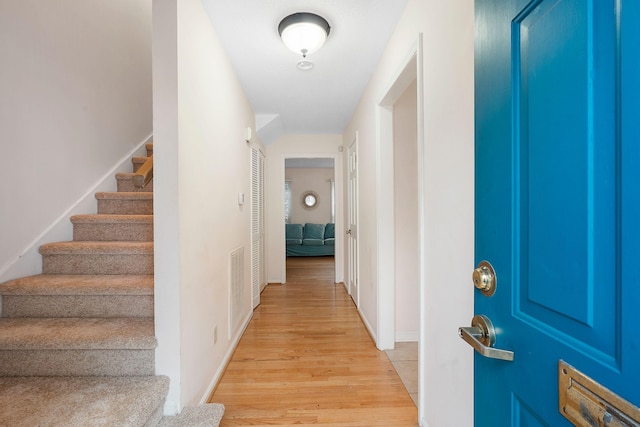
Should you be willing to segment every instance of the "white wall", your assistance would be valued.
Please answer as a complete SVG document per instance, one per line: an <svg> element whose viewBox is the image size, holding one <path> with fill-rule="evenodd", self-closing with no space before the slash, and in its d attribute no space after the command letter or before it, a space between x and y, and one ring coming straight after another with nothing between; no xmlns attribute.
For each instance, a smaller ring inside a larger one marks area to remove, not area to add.
<svg viewBox="0 0 640 427"><path fill-rule="evenodd" d="M286 265L284 219L284 202L285 158L334 158L334 163L336 186L336 273L336 282L343 282L344 261L342 244L344 225L343 185L342 145L342 135L285 135L273 143L267 146L265 169L266 229L267 277L269 283L284 283L286 279Z"/></svg>
<svg viewBox="0 0 640 427"><path fill-rule="evenodd" d="M86 192L101 181L104 175L151 133L152 125L151 60L151 0L78 1L64 0L50 2L25 0L1 2L0 9L0 167L3 176L0 182L0 281L42 271L37 249L45 232L60 223L54 239L71 239L72 229L65 212L82 199ZM94 198L87 207L95 212L96 204ZM115 189L115 177L110 178L111 189Z"/></svg>
<svg viewBox="0 0 640 427"><path fill-rule="evenodd" d="M331 222L331 180L334 179L334 169L330 168L285 168L285 179L291 182L292 201L291 214L291 223L303 224L308 223L316 223L325 224ZM302 203L302 196L308 191L313 191L318 197L316 206L312 209L306 209Z"/></svg>
<svg viewBox="0 0 640 427"><path fill-rule="evenodd" d="M244 141L247 126L254 128L254 114L199 0L163 0L154 0L154 148L157 154L154 172L156 220L155 237L155 294L156 332L159 342L156 361L157 373L171 376L170 392L165 409L166 414L185 405L197 404L207 398L231 354L242 330L236 330L228 337L229 263L230 252L241 247L245 248L244 289L244 324L250 319L250 204L238 205L238 192L250 197L250 146ZM214 343L214 328L217 328L217 343Z"/></svg>
<svg viewBox="0 0 640 427"><path fill-rule="evenodd" d="M177 7L176 0L153 0L153 94L154 170L154 297L155 327L158 344L156 351L156 372L170 377L170 388L165 403L165 414L171 414L181 409L181 323L180 302L181 292L180 279L179 234L178 159L179 154L178 137L178 124Z"/></svg>
<svg viewBox="0 0 640 427"><path fill-rule="evenodd" d="M420 340L421 362L419 408L422 425L443 427L473 425L473 355L471 349L457 337L457 327L468 324L473 314L473 290L469 279L473 266L473 176L474 172L473 89L473 48L474 26L473 1L460 1L410 0L344 135L344 144L352 141L357 131L359 136L360 211L368 214L360 216L360 306L362 314L375 330L377 326L377 293L379 285L376 274L377 247L376 226L376 140L377 136L376 107L403 66L420 33L424 35L423 61L424 95L418 101L424 105L424 158L417 159L424 164L425 228L425 249L421 260L428 279L421 295L422 304Z"/></svg>
<svg viewBox="0 0 640 427"><path fill-rule="evenodd" d="M393 105L394 175L395 247L395 342L418 341L419 321L419 246L418 199L417 146L417 82L414 82Z"/></svg>

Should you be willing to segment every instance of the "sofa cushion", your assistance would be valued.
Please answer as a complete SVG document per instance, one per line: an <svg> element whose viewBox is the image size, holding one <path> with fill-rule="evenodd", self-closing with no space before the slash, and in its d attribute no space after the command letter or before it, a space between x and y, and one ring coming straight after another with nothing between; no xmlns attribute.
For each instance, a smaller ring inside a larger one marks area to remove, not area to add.
<svg viewBox="0 0 640 427"><path fill-rule="evenodd" d="M326 224L324 232L324 239L333 238L335 238L335 224L333 223L330 223Z"/></svg>
<svg viewBox="0 0 640 427"><path fill-rule="evenodd" d="M302 243L304 247L305 246L323 246L324 244L324 240L322 239L315 239L312 238L308 239L303 239Z"/></svg>
<svg viewBox="0 0 640 427"><path fill-rule="evenodd" d="M289 240L295 241L299 240L300 242L296 244L302 244L303 234L303 228L301 224L285 224L285 231L286 239Z"/></svg>
<svg viewBox="0 0 640 427"><path fill-rule="evenodd" d="M286 245L301 245L302 243L302 239L286 239Z"/></svg>
<svg viewBox="0 0 640 427"><path fill-rule="evenodd" d="M304 227L304 233L303 240L310 239L315 239L324 240L324 232L325 226L324 224L320 224L306 223Z"/></svg>
<svg viewBox="0 0 640 427"><path fill-rule="evenodd" d="M324 245L329 246L335 246L335 238L326 238L324 241Z"/></svg>

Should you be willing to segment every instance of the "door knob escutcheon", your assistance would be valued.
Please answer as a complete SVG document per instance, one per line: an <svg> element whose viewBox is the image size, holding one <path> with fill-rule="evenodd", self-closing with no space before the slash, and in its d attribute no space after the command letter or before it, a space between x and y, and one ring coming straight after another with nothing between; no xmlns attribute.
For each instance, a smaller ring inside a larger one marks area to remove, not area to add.
<svg viewBox="0 0 640 427"><path fill-rule="evenodd" d="M481 261L478 265L478 267L473 271L472 278L475 287L486 296L490 297L495 293L497 286L497 278L494 269L491 264L487 261Z"/></svg>

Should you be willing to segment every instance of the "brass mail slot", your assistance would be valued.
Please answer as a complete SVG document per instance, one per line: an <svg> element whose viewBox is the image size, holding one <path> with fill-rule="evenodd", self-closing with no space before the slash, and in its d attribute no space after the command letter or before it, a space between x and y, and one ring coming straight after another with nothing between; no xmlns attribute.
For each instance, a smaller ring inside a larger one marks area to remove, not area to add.
<svg viewBox="0 0 640 427"><path fill-rule="evenodd" d="M565 362L560 359L559 364L558 384L559 388L559 412L576 426L593 427L640 427L640 409L591 379Z"/></svg>

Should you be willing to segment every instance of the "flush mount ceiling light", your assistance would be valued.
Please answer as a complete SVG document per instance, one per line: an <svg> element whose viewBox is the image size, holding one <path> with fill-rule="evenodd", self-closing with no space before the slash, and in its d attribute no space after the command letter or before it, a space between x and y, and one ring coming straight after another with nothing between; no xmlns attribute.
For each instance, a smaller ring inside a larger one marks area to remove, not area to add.
<svg viewBox="0 0 640 427"><path fill-rule="evenodd" d="M321 48L328 36L330 31L330 27L327 21L322 17L312 13L295 13L284 18L279 24L278 29L280 35L285 45L292 51L299 54L302 54L303 58Z"/></svg>

